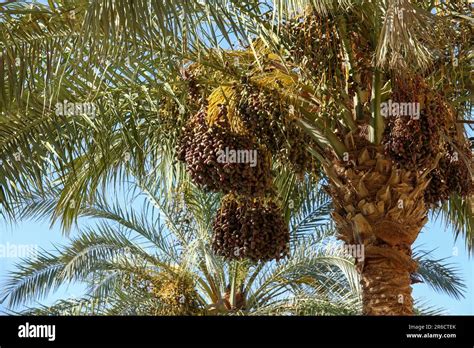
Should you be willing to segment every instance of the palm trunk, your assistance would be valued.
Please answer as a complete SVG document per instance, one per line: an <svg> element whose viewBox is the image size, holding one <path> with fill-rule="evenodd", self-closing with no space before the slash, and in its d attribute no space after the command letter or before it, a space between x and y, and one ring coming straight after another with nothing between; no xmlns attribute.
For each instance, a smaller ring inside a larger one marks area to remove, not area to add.
<svg viewBox="0 0 474 348"><path fill-rule="evenodd" d="M357 267L361 275L361 283L363 291L363 312L367 315L413 315L413 302L411 294L410 274L416 271L417 266L411 255L411 247L427 219L427 211L424 201L424 191L428 183L423 175L396 168L384 155L381 147L372 145L360 138L356 140L351 136L346 139L346 144L350 150L342 161L335 160L333 168L325 168L330 178L329 190L335 206L333 215L338 231L339 238L349 246L362 245L357 248L352 248L348 250L364 250L363 255L355 255Z"/></svg>
<svg viewBox="0 0 474 348"><path fill-rule="evenodd" d="M361 279L363 294L363 313L366 315L413 315L413 304L410 274L416 270L416 264L411 258L411 249L401 251L386 244L379 246L371 246L365 250L365 261L360 269L362 281Z"/></svg>

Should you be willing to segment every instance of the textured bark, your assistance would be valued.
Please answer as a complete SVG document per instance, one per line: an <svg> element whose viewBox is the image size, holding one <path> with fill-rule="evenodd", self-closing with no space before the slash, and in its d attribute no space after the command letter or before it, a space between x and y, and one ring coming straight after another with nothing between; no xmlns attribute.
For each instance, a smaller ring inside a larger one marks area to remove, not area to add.
<svg viewBox="0 0 474 348"><path fill-rule="evenodd" d="M360 269L362 278L363 300L363 312L367 315L413 315L413 305L410 274L416 270L416 263L410 258L411 250L409 249L402 251L384 245L379 247L373 246L366 249L365 262Z"/></svg>
<svg viewBox="0 0 474 348"><path fill-rule="evenodd" d="M416 271L417 266L411 255L411 247L427 219L427 211L424 201L424 192L428 182L425 173L416 173L401 169L396 169L390 160L385 157L381 148L372 145L361 139L356 140L351 135L346 140L346 146L351 149L344 161L335 160L333 166L325 169L330 178L329 190L335 205L333 216L338 229L339 236L347 245L363 244L364 255L355 262L361 275L361 283L363 290L363 312L367 315L413 315L410 274Z"/></svg>

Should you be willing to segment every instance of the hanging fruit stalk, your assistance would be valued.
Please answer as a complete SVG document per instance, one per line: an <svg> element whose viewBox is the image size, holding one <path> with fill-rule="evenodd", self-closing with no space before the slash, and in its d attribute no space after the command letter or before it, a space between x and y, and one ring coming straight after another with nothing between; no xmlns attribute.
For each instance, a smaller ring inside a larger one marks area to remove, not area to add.
<svg viewBox="0 0 474 348"><path fill-rule="evenodd" d="M197 292L194 285L194 281L191 275L181 269L176 269L176 271L164 271L156 272L149 270L144 270L138 274L134 274L131 280L134 285L148 292L152 297L158 301L159 305L156 313L160 315L195 315L201 312L199 304Z"/></svg>
<svg viewBox="0 0 474 348"><path fill-rule="evenodd" d="M275 159L290 167L293 171L301 176L316 169L316 165L314 157L307 151L307 147L313 144L311 137L298 126L294 109L290 108L268 92L251 85L247 77L238 88L237 99L238 97L237 109L237 113L245 126L256 138L258 142L265 145L273 155Z"/></svg>
<svg viewBox="0 0 474 348"><path fill-rule="evenodd" d="M248 197L229 194L223 198L220 209L217 214L213 226L214 232L212 246L215 253L230 260L240 260L246 258L255 261L279 260L288 256L289 230L282 216L282 212L279 206L272 197Z"/></svg>
<svg viewBox="0 0 474 348"><path fill-rule="evenodd" d="M453 145L446 143L443 156L440 160L438 166L430 174L430 182L425 193L425 202L428 204L438 204L448 199L452 194L456 194L462 197L467 197L474 192L474 184L472 180L472 170L469 166L473 164L472 153L468 142L455 141Z"/></svg>
<svg viewBox="0 0 474 348"><path fill-rule="evenodd" d="M442 134L447 133L448 123L454 119L450 111L443 102L440 96L430 91L424 81L419 77L402 79L397 77L393 79L393 90L391 103L386 103L387 121L383 142L386 154L392 158L399 166L408 169L422 169L431 165L443 147ZM418 108L419 114L414 113L414 108ZM395 110L396 114L392 115Z"/></svg>
<svg viewBox="0 0 474 348"><path fill-rule="evenodd" d="M206 109L202 108L188 123L184 129L178 145L177 158L186 163L188 172L196 185L206 190L222 192L236 192L240 194L252 195L270 192L272 180L269 155L264 147L254 143L249 136L237 134L230 130L226 118L226 106L221 106L220 121L209 127L206 120ZM243 162L238 159L249 159L252 156L254 163Z"/></svg>

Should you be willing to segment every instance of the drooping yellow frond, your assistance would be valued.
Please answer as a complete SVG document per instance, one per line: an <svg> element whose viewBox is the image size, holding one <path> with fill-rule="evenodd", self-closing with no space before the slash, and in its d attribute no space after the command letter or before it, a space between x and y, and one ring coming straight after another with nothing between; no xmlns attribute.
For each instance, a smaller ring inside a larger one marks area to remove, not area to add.
<svg viewBox="0 0 474 348"><path fill-rule="evenodd" d="M226 116L232 132L239 134L245 134L248 132L245 127L241 119L236 115L237 97L236 89L231 86L220 86L213 91L208 98L208 106L206 115L206 119L209 125L211 126L218 121L221 113L221 106L225 105L228 109Z"/></svg>

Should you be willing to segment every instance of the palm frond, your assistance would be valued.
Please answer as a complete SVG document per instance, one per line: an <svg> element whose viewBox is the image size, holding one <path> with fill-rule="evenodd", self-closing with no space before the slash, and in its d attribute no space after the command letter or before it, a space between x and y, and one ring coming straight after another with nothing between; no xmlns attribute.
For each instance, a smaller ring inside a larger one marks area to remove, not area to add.
<svg viewBox="0 0 474 348"><path fill-rule="evenodd" d="M459 268L453 264L447 262L447 258L438 259L434 259L431 252L420 250L415 250L414 258L418 263L419 267L417 273L429 287L438 292L444 293L456 299L459 299L465 296L467 288L459 272Z"/></svg>
<svg viewBox="0 0 474 348"><path fill-rule="evenodd" d="M441 207L433 210L431 215L434 217L434 221L442 221L447 228L452 228L456 239L462 237L468 249L471 253L474 252L474 201L472 197L469 197L464 199L456 195L452 195Z"/></svg>

